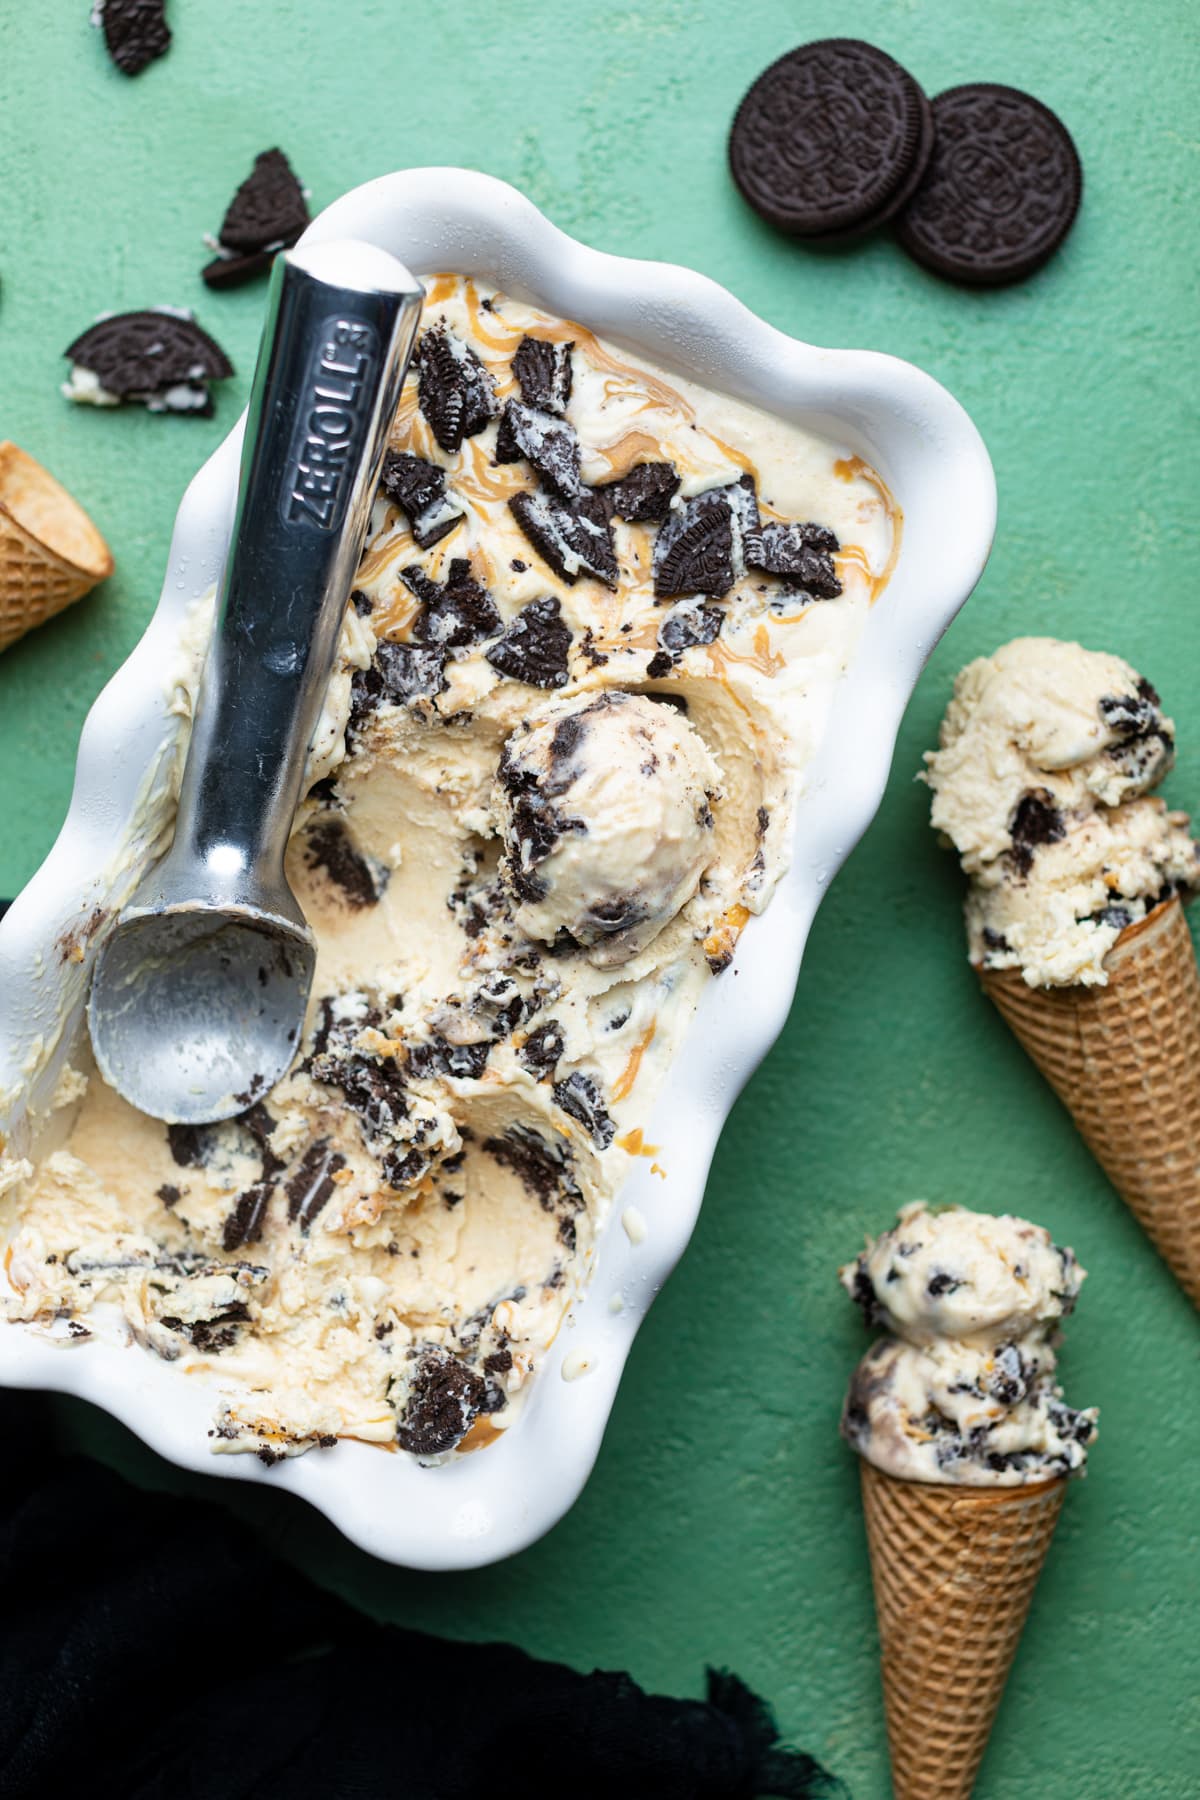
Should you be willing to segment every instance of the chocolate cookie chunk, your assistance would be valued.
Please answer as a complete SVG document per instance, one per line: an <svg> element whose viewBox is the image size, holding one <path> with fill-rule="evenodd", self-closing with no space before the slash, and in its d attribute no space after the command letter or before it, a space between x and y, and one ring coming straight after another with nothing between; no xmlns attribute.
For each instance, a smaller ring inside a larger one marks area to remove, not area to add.
<svg viewBox="0 0 1200 1800"><path fill-rule="evenodd" d="M419 407L442 450L458 452L464 440L482 431L497 411L493 380L471 348L446 327L440 325L424 332L417 349Z"/></svg>
<svg viewBox="0 0 1200 1800"><path fill-rule="evenodd" d="M298 1166L285 1183L288 1220L297 1224L302 1234L306 1234L334 1191L335 1185L334 1177L345 1165L345 1158L339 1153L330 1151L327 1140L321 1140L309 1148Z"/></svg>
<svg viewBox="0 0 1200 1800"><path fill-rule="evenodd" d="M328 879L339 891L344 902L353 909L361 910L376 904L387 884L388 872L383 866L364 856L355 844L343 820L326 815L318 818L305 832L303 846L304 861L310 869L323 871Z"/></svg>
<svg viewBox="0 0 1200 1800"><path fill-rule="evenodd" d="M1035 850L1042 845L1060 841L1066 836L1066 821L1047 790L1033 790L1022 796L1015 810L1009 828L1012 845L1011 855L1020 875L1027 875L1031 869Z"/></svg>
<svg viewBox="0 0 1200 1800"><path fill-rule="evenodd" d="M504 1167L511 1169L546 1212L552 1212L563 1198L580 1199L579 1187L570 1171L568 1147L563 1140L548 1141L531 1128L518 1125L512 1127L501 1137L488 1137L483 1142L482 1149Z"/></svg>
<svg viewBox="0 0 1200 1800"><path fill-rule="evenodd" d="M171 31L165 20L165 0L101 0L93 14L93 21L101 25L107 50L114 64L126 75L136 75L166 52L171 42Z"/></svg>
<svg viewBox="0 0 1200 1800"><path fill-rule="evenodd" d="M719 635L725 616L719 607L704 604L699 598L682 601L668 612L658 630L658 641L661 651L667 654L669 663L691 647L712 644Z"/></svg>
<svg viewBox="0 0 1200 1800"><path fill-rule="evenodd" d="M528 405L560 416L564 414L572 392L572 372L571 353L574 348L573 342L558 343L525 335L512 360L512 371L521 389L523 398Z"/></svg>
<svg viewBox="0 0 1200 1800"><path fill-rule="evenodd" d="M622 477L594 490L605 502L612 515L628 522L652 522L664 519L681 481L673 464L666 462L650 462L635 465Z"/></svg>
<svg viewBox="0 0 1200 1800"><path fill-rule="evenodd" d="M504 407L497 434L495 454L496 463L509 464L524 458L548 487L566 500L580 500L586 492L580 474L581 451L575 431L566 421L547 411L511 400Z"/></svg>
<svg viewBox="0 0 1200 1800"><path fill-rule="evenodd" d="M748 545L760 528L752 478L747 476L737 483L701 493L670 512L656 539L653 558L654 590L659 600L685 594L701 594L721 598L745 575Z"/></svg>
<svg viewBox="0 0 1200 1800"><path fill-rule="evenodd" d="M581 1071L575 1070L564 1080L555 1083L552 1090L554 1100L560 1108L584 1127L596 1148L603 1150L611 1143L615 1134L615 1124L602 1103L600 1092L595 1082Z"/></svg>
<svg viewBox="0 0 1200 1800"><path fill-rule="evenodd" d="M1075 145L1063 122L1035 97L1007 86L980 83L957 87L937 96L932 105L937 139L927 171L897 225L898 240L914 259L940 276L969 285L996 286L1022 279L1041 267L1063 242L1077 214L1082 194L1082 171Z"/></svg>
<svg viewBox="0 0 1200 1800"><path fill-rule="evenodd" d="M619 572L607 509L601 499L592 492L570 502L541 491L534 493L521 492L509 498L509 506L527 540L560 579L572 586L582 575L591 575L613 589L617 588Z"/></svg>
<svg viewBox="0 0 1200 1800"><path fill-rule="evenodd" d="M414 455L387 451L379 486L407 515L412 536L420 548L429 549L450 533L465 515L465 511L446 491L446 471Z"/></svg>
<svg viewBox="0 0 1200 1800"><path fill-rule="evenodd" d="M142 403L150 410L188 412L208 416L213 410L207 383L231 377L234 368L220 346L187 315L172 311L153 309L109 316L96 322L70 345L64 353L73 363L72 380L64 391L75 400L95 400L95 391L81 388L77 371L85 371L112 399Z"/></svg>
<svg viewBox="0 0 1200 1800"><path fill-rule="evenodd" d="M934 145L929 102L913 77L887 53L859 40L830 39L803 45L780 58L757 79L739 106L729 138L730 172L743 196L770 223L797 236L830 240L859 234L888 219L905 204L917 186Z"/></svg>
<svg viewBox="0 0 1200 1800"><path fill-rule="evenodd" d="M449 649L465 648L501 632L503 621L490 595L472 576L470 562L462 558L451 559L445 584L439 584L414 565L404 568L400 573L406 585L425 604L413 625L413 638L417 643Z"/></svg>
<svg viewBox="0 0 1200 1800"><path fill-rule="evenodd" d="M571 644L571 632L561 617L560 601L556 597L548 596L530 603L515 616L498 642L485 651L486 659L500 674L541 688L552 689L564 686L568 678L568 663Z"/></svg>
<svg viewBox="0 0 1200 1800"><path fill-rule="evenodd" d="M760 527L747 545L746 556L748 562L768 573L788 578L789 591L800 590L820 598L835 598L843 592L831 555L840 548L836 535L826 527L805 523L767 522Z"/></svg>
<svg viewBox="0 0 1200 1800"><path fill-rule="evenodd" d="M421 1351L409 1382L406 1403L398 1421L396 1437L400 1448L418 1456L434 1456L450 1450L464 1437L478 1414L487 1408L488 1394L485 1379L445 1348L430 1345Z"/></svg>
<svg viewBox="0 0 1200 1800"><path fill-rule="evenodd" d="M538 1080L551 1076L565 1051L565 1038L562 1028L557 1020L550 1018L531 1032L519 1052L519 1059L523 1067Z"/></svg>
<svg viewBox="0 0 1200 1800"><path fill-rule="evenodd" d="M222 252L202 270L202 278L212 287L236 286L268 268L277 250L294 245L311 219L304 193L285 154L277 147L257 155L253 171L239 187L226 212L217 239Z"/></svg>
<svg viewBox="0 0 1200 1800"><path fill-rule="evenodd" d="M372 663L366 670L357 670L352 679L349 730L353 737L371 713L383 704L402 705L418 698L438 695L447 685L445 674L446 651L442 648L395 643L385 639L378 644Z"/></svg>

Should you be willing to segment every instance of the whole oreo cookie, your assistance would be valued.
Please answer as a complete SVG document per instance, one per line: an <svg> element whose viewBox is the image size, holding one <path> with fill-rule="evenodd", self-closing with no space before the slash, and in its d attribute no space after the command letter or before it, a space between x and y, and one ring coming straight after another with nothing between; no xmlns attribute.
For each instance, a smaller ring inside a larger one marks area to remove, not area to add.
<svg viewBox="0 0 1200 1800"><path fill-rule="evenodd" d="M970 285L997 286L1022 279L1044 264L1067 237L1082 197L1082 171L1075 145L1064 124L1049 108L1029 94L1003 85L980 83L952 88L934 99L935 147L927 172L897 226L899 241L914 259L937 274Z"/></svg>
<svg viewBox="0 0 1200 1800"><path fill-rule="evenodd" d="M831 39L807 44L787 53L762 74L744 97L731 128L729 153L732 175L743 196L768 222L796 236L831 240L859 234L884 222L905 206L918 186L934 145L930 105L916 80L886 52L859 40Z"/></svg>

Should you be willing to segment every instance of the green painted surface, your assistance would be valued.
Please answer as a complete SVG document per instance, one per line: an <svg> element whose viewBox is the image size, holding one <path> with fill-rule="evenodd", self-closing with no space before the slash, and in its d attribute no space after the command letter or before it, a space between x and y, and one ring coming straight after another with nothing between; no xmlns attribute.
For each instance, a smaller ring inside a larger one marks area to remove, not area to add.
<svg viewBox="0 0 1200 1800"><path fill-rule="evenodd" d="M871 346L912 359L944 381L975 416L995 459L1001 499L998 545L980 590L933 660L909 711L884 808L817 920L787 1033L742 1099L721 1142L695 1241L637 1342L593 1481L571 1516L544 1543L505 1566L457 1578L416 1577L376 1565L287 1498L179 1476L89 1408L60 1405L69 1436L149 1484L212 1493L323 1579L381 1614L454 1635L502 1635L580 1665L623 1665L649 1685L694 1692L704 1658L734 1666L775 1699L785 1728L844 1774L859 1800L889 1791L855 1471L834 1430L842 1388L863 1340L832 1271L901 1201L918 1195L1028 1213L1077 1247L1091 1274L1065 1357L1070 1397L1103 1408L1092 1474L1071 1493L977 1790L983 1800L1136 1800L1194 1795L1200 1763L1195 1567L1198 1479L1197 1320L976 988L962 959L956 872L925 826L926 797L911 783L960 663L1019 631L1051 632L1124 653L1160 686L1181 730L1172 798L1200 805L1200 698L1197 694L1195 343L1198 40L1190 0L1063 0L854 0L832 11L809 0L654 0L542 4L537 31L513 33L514 8L375 0L171 0L176 40L168 58L131 83L109 68L82 0L0 7L5 181L0 186L0 431L42 458L92 510L113 544L120 572L79 609L0 658L0 893L18 888L46 853L68 801L76 735L88 705L150 617L182 486L237 416L254 358L263 288L212 296L199 283L202 243L258 149L282 143L321 205L361 180L410 163L464 163L513 180L566 229L601 247L706 270L781 328L819 343ZM927 278L887 240L817 257L773 235L742 207L724 172L724 131L744 87L791 44L834 32L881 41L933 91L973 78L1029 85L1070 122L1086 165L1086 204L1069 246L1048 271L1016 291L972 296ZM99 310L161 302L194 305L239 368L210 422L75 411L58 397L59 351Z"/></svg>

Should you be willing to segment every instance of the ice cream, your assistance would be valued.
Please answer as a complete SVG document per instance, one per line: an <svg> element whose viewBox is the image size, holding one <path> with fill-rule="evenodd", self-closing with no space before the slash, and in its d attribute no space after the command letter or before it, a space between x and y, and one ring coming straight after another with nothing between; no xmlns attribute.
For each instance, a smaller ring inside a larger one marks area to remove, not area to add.
<svg viewBox="0 0 1200 1800"><path fill-rule="evenodd" d="M1084 1275L1071 1250L1055 1246L1046 1230L1011 1215L991 1216L956 1206L937 1213L919 1201L901 1209L897 1223L839 1271L842 1284L862 1310L868 1326L884 1332L855 1370L843 1413L842 1432L858 1453L893 1478L971 1486L1012 1486L1043 1481L1083 1469L1098 1413L1069 1408L1055 1382L1057 1327L1073 1309Z"/></svg>
<svg viewBox="0 0 1200 1800"><path fill-rule="evenodd" d="M497 806L506 856L504 874L515 900L514 921L528 936L543 943L582 945L595 965L622 964L646 947L692 896L713 853L713 802L719 798L720 775L702 739L677 709L647 696L618 691L564 701L518 729L506 744L500 763Z"/></svg>
<svg viewBox="0 0 1200 1800"><path fill-rule="evenodd" d="M966 907L970 960L983 969L1020 968L1029 986L1104 985L1104 959L1122 931L1176 891L1187 892L1200 882L1200 849L1190 836L1188 819L1151 794L1173 762L1174 728L1153 688L1120 658L1051 639L1027 638L1014 641L962 669L942 725L939 749L926 755L926 778L933 791L932 824L957 850L970 883Z"/></svg>
<svg viewBox="0 0 1200 1800"><path fill-rule="evenodd" d="M476 1451L514 1424L533 1375L591 1274L597 1237L644 1143L653 1099L707 983L727 968L746 922L766 906L788 858L792 808L834 695L894 559L900 521L879 478L840 446L675 376L483 284L445 275L429 280L426 323L398 414L287 861L319 948L314 994L298 1063L271 1091L248 1090L239 1119L204 1129L167 1128L131 1110L92 1072L60 1131L0 1178L11 1318L80 1345L115 1312L135 1342L215 1388L212 1448L274 1458L355 1436L427 1459ZM186 722L207 636L200 620L178 711Z"/></svg>

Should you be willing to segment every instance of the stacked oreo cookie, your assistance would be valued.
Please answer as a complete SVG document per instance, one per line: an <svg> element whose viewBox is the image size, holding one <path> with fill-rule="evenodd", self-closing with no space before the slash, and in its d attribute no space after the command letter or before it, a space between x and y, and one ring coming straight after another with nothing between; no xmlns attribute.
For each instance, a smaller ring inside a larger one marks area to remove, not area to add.
<svg viewBox="0 0 1200 1800"><path fill-rule="evenodd" d="M734 181L746 199L771 225L815 244L844 242L890 223L907 252L936 274L971 285L998 286L1023 278L1045 263L1066 237L1082 199L1082 171L1071 136L1058 117L1034 97L1006 86L982 83L952 88L930 102L914 77L887 53L861 40L831 39L803 45L777 60L753 84L737 111L728 149Z"/></svg>

